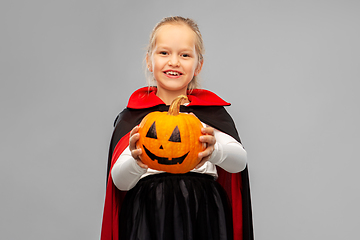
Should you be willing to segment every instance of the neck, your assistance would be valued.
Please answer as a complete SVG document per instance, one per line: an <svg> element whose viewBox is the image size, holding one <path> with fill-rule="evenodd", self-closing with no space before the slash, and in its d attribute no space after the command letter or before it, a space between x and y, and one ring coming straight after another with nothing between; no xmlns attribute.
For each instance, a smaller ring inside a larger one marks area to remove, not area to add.
<svg viewBox="0 0 360 240"><path fill-rule="evenodd" d="M177 91L165 91L160 88L160 90L158 87L156 95L167 105L170 105L175 98L181 95L183 95L187 96L187 89L185 89ZM182 104L190 102L188 101L184 102Z"/></svg>

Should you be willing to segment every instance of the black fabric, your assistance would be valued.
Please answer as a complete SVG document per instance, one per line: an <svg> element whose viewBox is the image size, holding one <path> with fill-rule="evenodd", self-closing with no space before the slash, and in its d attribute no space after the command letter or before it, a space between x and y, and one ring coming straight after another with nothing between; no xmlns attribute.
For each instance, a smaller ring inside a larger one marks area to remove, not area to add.
<svg viewBox="0 0 360 240"><path fill-rule="evenodd" d="M231 207L225 191L210 175L196 173L176 174L162 173L146 177L138 182L136 186L129 191L126 196L121 208L119 220L119 239L122 240L226 240L232 240L233 238Z"/></svg>
<svg viewBox="0 0 360 240"><path fill-rule="evenodd" d="M114 123L115 128L112 137L110 145L108 163L107 176L109 176L110 168L111 166L112 154L119 140L132 130L132 128L139 124L143 118L145 116L149 113L155 111L168 111L169 106L163 105L158 105L154 107L142 109L134 109L126 108L118 115ZM238 141L241 142L233 120L223 106L193 106L191 107L181 106L180 112L192 112L204 123L228 134ZM243 240L250 240L254 239L253 232L251 201L248 172L247 166L241 173L242 187L241 185L243 220ZM119 191L117 194L124 196L125 192ZM218 167L218 172L223 170Z"/></svg>

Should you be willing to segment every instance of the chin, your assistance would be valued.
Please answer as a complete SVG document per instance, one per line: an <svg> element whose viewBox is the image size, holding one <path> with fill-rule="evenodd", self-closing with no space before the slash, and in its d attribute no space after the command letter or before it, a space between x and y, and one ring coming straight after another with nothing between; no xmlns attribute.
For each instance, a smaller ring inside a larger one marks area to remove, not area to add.
<svg viewBox="0 0 360 240"><path fill-rule="evenodd" d="M159 84L157 84L159 89L160 88L161 88L168 91L180 91L184 89L187 89L188 85L189 84L179 85L175 84L171 85L163 85L159 86Z"/></svg>

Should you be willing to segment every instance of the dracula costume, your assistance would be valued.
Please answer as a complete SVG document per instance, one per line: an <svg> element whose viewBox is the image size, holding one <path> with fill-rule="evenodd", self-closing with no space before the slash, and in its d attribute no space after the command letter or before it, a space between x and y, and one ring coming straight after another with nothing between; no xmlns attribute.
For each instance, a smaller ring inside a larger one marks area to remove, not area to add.
<svg viewBox="0 0 360 240"><path fill-rule="evenodd" d="M155 174L142 178L130 191L121 191L115 186L111 173L112 168L122 153L128 148L130 131L141 122L142 118L152 111L168 111L168 108L161 99L156 96L156 87L145 87L136 91L131 95L127 107L116 117L114 131L110 143L107 174L107 185L101 235L101 240L136 239L182 239L186 240L197 239L212 239L217 240L222 239L249 240L253 239L252 215L248 171L247 166L243 171L236 173L229 173L216 165L217 178L215 183L213 176L199 173L175 174L163 173ZM199 89L195 89L188 92L189 104L180 108L180 112L192 112L204 123L230 136L240 143L240 139L232 119L223 106L231 105L210 91ZM193 202L213 202L214 206L222 205L225 215L218 211L212 211L215 207L202 208L203 204L197 204L193 210ZM156 226L152 220L142 221L143 218L148 218L150 216L159 220L166 226ZM160 195L166 195L163 202L157 202L159 197L159 189L162 189ZM185 234L193 232L195 227L197 232L201 232L201 236L196 233L192 236ZM199 183L193 184L193 179L200 179ZM200 195L191 194L204 189ZM214 191L217 197L207 195ZM231 223L223 227L222 222ZM210 184L212 189L205 189ZM135 208L142 211L134 211ZM205 234L212 231L210 235ZM192 182L188 186L187 182ZM139 209L139 205L144 207ZM169 186L168 182L172 182Z"/></svg>

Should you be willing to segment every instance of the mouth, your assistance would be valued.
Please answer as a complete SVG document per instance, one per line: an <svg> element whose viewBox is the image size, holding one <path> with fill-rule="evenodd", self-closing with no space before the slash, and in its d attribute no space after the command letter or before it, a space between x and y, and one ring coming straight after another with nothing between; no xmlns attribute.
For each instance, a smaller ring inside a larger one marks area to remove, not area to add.
<svg viewBox="0 0 360 240"><path fill-rule="evenodd" d="M157 160L159 164L170 165L172 165L181 164L187 156L189 152L180 157L171 159L157 156L154 154L143 145L144 148L146 153L150 158L150 159L154 161Z"/></svg>
<svg viewBox="0 0 360 240"><path fill-rule="evenodd" d="M182 73L177 71L173 71L169 70L170 71L164 71L164 75L165 74L169 76L181 76L182 74Z"/></svg>

